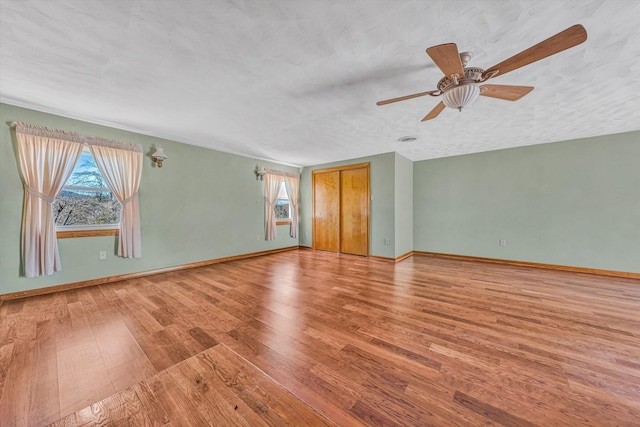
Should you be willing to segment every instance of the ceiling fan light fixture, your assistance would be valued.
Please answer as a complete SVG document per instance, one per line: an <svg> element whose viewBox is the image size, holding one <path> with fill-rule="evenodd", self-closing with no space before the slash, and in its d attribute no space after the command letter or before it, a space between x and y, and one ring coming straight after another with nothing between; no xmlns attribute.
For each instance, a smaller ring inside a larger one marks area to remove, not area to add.
<svg viewBox="0 0 640 427"><path fill-rule="evenodd" d="M457 109L460 111L465 107L470 105L477 100L481 92L479 86L473 83L463 84L451 88L446 91L443 96L443 102L446 107Z"/></svg>

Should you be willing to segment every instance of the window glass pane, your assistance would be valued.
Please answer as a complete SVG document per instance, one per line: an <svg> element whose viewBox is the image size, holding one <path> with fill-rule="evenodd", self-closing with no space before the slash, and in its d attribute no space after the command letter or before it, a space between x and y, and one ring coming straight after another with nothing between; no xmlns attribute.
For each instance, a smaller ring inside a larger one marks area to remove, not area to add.
<svg viewBox="0 0 640 427"><path fill-rule="evenodd" d="M53 209L56 226L89 225L104 225L119 224L121 205L111 192L81 191L63 189L53 204Z"/></svg>
<svg viewBox="0 0 640 427"><path fill-rule="evenodd" d="M103 188L108 189L106 183L101 175L92 155L87 152L83 152L70 178L67 182L65 186L78 187Z"/></svg>
<svg viewBox="0 0 640 427"><path fill-rule="evenodd" d="M277 200L274 208L275 212L276 220L283 220L291 219L290 216L290 205L288 200Z"/></svg>
<svg viewBox="0 0 640 427"><path fill-rule="evenodd" d="M111 226L119 224L121 205L109 190L89 150L86 146L71 176L52 205L55 223L59 227L88 226L93 229L99 229L103 226Z"/></svg>

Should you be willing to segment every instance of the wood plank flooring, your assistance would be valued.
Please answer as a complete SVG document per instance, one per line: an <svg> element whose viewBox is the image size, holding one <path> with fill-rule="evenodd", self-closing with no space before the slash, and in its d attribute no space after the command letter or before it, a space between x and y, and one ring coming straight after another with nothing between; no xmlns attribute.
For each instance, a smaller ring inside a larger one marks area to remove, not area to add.
<svg viewBox="0 0 640 427"><path fill-rule="evenodd" d="M640 280L415 255L399 263L304 249L6 302L0 306L0 426L85 425L297 425L369 425L436 426L461 425L607 425L640 426Z"/></svg>

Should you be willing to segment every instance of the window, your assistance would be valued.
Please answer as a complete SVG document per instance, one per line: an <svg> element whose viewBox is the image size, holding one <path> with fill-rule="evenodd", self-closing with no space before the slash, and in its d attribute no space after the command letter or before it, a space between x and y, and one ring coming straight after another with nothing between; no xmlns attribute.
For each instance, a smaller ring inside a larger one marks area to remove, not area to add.
<svg viewBox="0 0 640 427"><path fill-rule="evenodd" d="M284 181L281 181L280 187L277 198L276 203L274 207L276 218L277 224L283 224L291 222L291 206L289 198Z"/></svg>
<svg viewBox="0 0 640 427"><path fill-rule="evenodd" d="M58 232L65 231L117 230L119 226L121 205L109 189L95 162L90 150L86 145L71 176L52 205L53 207L55 225ZM58 233L58 237L70 237L63 235ZM76 232L72 237L79 236ZM115 232L104 234L115 234Z"/></svg>

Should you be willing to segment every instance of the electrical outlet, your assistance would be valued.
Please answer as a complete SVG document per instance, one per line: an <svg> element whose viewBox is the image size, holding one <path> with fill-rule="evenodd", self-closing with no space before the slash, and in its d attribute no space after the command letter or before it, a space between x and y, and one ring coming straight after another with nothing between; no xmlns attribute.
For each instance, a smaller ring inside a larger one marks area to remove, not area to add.
<svg viewBox="0 0 640 427"><path fill-rule="evenodd" d="M390 245L390 239L386 239L385 237L384 241L384 245Z"/></svg>
<svg viewBox="0 0 640 427"><path fill-rule="evenodd" d="M260 234L256 234L256 241L260 241Z"/></svg>
<svg viewBox="0 0 640 427"><path fill-rule="evenodd" d="M99 260L103 261L107 259L107 252L105 251L100 251L99 254Z"/></svg>
<svg viewBox="0 0 640 427"><path fill-rule="evenodd" d="M499 242L499 246L504 247L508 246L507 245L507 241L504 239L500 239Z"/></svg>

